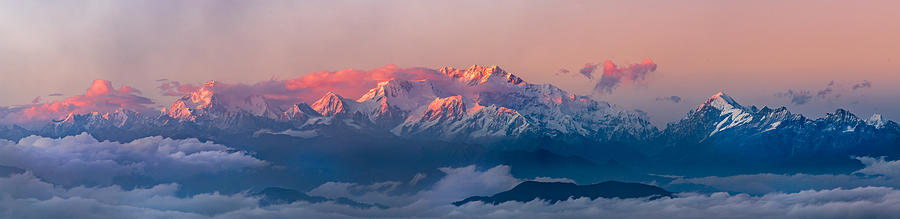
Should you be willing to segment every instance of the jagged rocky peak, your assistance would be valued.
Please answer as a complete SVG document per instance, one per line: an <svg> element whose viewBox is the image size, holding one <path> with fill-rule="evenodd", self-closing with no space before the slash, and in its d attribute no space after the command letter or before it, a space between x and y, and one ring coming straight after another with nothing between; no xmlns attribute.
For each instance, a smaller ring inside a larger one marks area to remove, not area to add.
<svg viewBox="0 0 900 219"><path fill-rule="evenodd" d="M423 120L431 120L450 117L461 116L466 114L466 104L465 104L462 96L457 95L449 97L435 99L427 108L423 116Z"/></svg>
<svg viewBox="0 0 900 219"><path fill-rule="evenodd" d="M201 107L206 106L212 104L213 94L214 96L214 91L213 91L216 86L217 82L215 81L208 81L200 88L198 90L191 93L190 96L191 101L197 104L197 107Z"/></svg>
<svg viewBox="0 0 900 219"><path fill-rule="evenodd" d="M417 81L397 80L389 80L380 83L375 87L356 101L362 103L370 102L366 104L373 111L377 111L383 113L387 113L392 108L396 108L406 112L414 110L419 107L428 104L437 97L434 87L430 81L422 80Z"/></svg>
<svg viewBox="0 0 900 219"><path fill-rule="evenodd" d="M182 120L188 120L192 121L199 117L196 112L198 110L210 108L214 105L214 89L217 83L214 81L208 81L203 86L187 95L175 101L168 110L168 114L170 117Z"/></svg>
<svg viewBox="0 0 900 219"><path fill-rule="evenodd" d="M360 102L367 100L378 100L382 98L389 97L396 97L400 95L405 95L414 88L412 82L403 80L404 81L391 79L387 81L379 82L377 86L371 89L365 94L361 96L358 100Z"/></svg>
<svg viewBox="0 0 900 219"><path fill-rule="evenodd" d="M706 108L712 108L724 111L728 110L737 109L742 110L745 108L736 101L731 97L727 95L723 92L719 92L714 95L710 97L707 101L698 107L697 111L700 111Z"/></svg>
<svg viewBox="0 0 900 219"><path fill-rule="evenodd" d="M139 120L146 119L141 113L134 111L120 108L110 112L93 112L81 114L78 114L74 112L68 114L60 120L53 120L52 125L57 127L72 126L80 126L85 125L97 127L108 126L120 127L125 125L128 122L133 119Z"/></svg>
<svg viewBox="0 0 900 219"><path fill-rule="evenodd" d="M715 126L713 131L709 133L710 137L722 131L747 124L752 122L754 118L754 110L743 107L732 98L723 92L718 92L703 103L688 117L692 119L697 119L706 120L706 122L710 122Z"/></svg>
<svg viewBox="0 0 900 219"><path fill-rule="evenodd" d="M877 113L875 113L868 119L866 121L867 124L873 126L878 129L885 127L887 121L883 119L881 115Z"/></svg>
<svg viewBox="0 0 900 219"><path fill-rule="evenodd" d="M332 116L346 112L345 103L343 97L333 92L328 92L321 98L312 104L311 108L320 114L324 116Z"/></svg>
<svg viewBox="0 0 900 219"><path fill-rule="evenodd" d="M471 85L475 85L487 83L489 81L493 78L501 79L509 83L517 85L526 83L520 78L503 70L498 66L494 65L490 66L484 66L474 65L464 70L451 67L443 67L439 69L440 72L453 78Z"/></svg>
<svg viewBox="0 0 900 219"><path fill-rule="evenodd" d="M840 109L836 109L834 113L830 113L826 114L825 118L826 120L839 121L856 121L861 120L849 111L845 109L839 108Z"/></svg>
<svg viewBox="0 0 900 219"><path fill-rule="evenodd" d="M304 120L312 117L316 117L321 116L318 112L314 110L311 106L305 103L300 103L293 105L284 112L282 114L280 118L283 120Z"/></svg>
<svg viewBox="0 0 900 219"><path fill-rule="evenodd" d="M222 116L231 113L247 114L274 119L278 118L283 111L283 108L275 107L271 106L267 99L261 95L249 93L228 92L227 88L222 90L216 81L209 81L196 90L174 102L168 111L168 116L181 120L188 120L193 121L205 115L211 118Z"/></svg>

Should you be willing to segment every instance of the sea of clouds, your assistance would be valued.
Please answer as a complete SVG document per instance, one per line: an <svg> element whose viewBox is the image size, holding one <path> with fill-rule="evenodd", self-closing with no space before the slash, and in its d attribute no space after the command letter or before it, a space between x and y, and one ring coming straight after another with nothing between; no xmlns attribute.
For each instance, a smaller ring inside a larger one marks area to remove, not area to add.
<svg viewBox="0 0 900 219"><path fill-rule="evenodd" d="M483 168L472 166L440 168L441 176L417 174L406 181L394 181L366 184L347 182L327 182L311 190L307 194L331 198L349 198L356 201L386 205L390 208L359 208L330 201L315 203L301 201L288 204L261 206L258 197L248 190L229 194L215 192L185 195L178 192L183 189L178 179L193 174L206 174L238 170L250 171L270 164L245 152L210 142L202 142L195 139L176 140L158 137L145 138L126 143L99 141L85 134L57 139L31 136L18 142L0 141L0 165L20 169L0 176L0 217L8 218L329 218L404 217L437 218L756 218L890 218L900 214L900 192L897 178L900 174L900 162L868 157L857 157L866 167L851 174L821 175L797 174L792 175L758 174L720 177L679 178L658 186L669 187L687 184L697 184L723 191L706 193L688 192L677 193L674 198L646 199L572 199L552 204L538 200L491 205L478 202L455 206L450 203L475 195L490 195L510 189L524 180L557 181L572 181L552 178L521 179L512 175L510 166ZM147 186L124 187L114 183L113 176L136 174L170 182ZM415 192L398 192L398 188L423 182L426 177L440 177L433 184Z"/></svg>

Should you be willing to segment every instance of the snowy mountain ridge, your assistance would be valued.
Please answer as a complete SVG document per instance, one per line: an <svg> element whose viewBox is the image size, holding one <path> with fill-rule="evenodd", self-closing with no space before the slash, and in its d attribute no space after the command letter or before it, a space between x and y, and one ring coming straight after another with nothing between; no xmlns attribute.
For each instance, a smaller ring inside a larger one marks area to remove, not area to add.
<svg viewBox="0 0 900 219"><path fill-rule="evenodd" d="M498 67L471 66L468 70L445 67L439 70L446 78L422 80L384 80L358 98L346 98L334 92L328 92L312 103L275 104L264 96L250 94L232 95L219 89L220 84L212 81L173 102L170 108L157 115L123 110L107 113L71 114L35 132L42 135L63 136L85 132L101 132L111 136L140 136L152 134L170 136L209 136L223 134L283 134L308 138L319 136L339 136L348 133L364 133L372 136L435 139L451 142L540 146L562 142L557 146L590 148L594 145L632 145L639 150L652 155L672 149L691 151L694 145L710 145L720 149L750 150L754 148L766 148L790 155L806 151L841 150L894 144L900 135L900 126L876 114L867 119L860 119L848 111L840 109L821 118L811 119L789 112L786 107L774 108L742 105L722 91L710 97L680 121L668 124L664 131L653 127L641 113L618 109L608 103L569 93L550 84L530 84ZM13 127L15 133L24 132Z"/></svg>

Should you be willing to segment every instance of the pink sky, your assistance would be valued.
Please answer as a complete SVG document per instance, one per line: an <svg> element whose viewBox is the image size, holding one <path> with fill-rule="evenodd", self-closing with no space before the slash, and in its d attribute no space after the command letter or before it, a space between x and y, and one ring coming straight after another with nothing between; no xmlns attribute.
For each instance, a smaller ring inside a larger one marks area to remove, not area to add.
<svg viewBox="0 0 900 219"><path fill-rule="evenodd" d="M62 2L52 3L26 2L0 2L0 94L0 105L29 104L39 95L44 103L82 94L93 79L104 79L135 88L162 105L170 104L171 97L163 97L156 88L161 78L196 84L213 79L228 82L254 83L275 78L283 80L297 78L308 73L351 68L369 70L393 64L403 68L414 67L438 68L442 66L498 65L532 83L551 83L578 94L592 94L595 82L576 74L587 63L602 63L608 59L623 67L649 58L659 66L642 83L625 85L596 97L624 107L648 111L658 124L676 119L720 89L745 104L783 106L815 117L843 106L865 117L877 111L894 120L900 120L900 13L897 1L848 2L844 1L398 1L304 1L252 1L229 4L196 1ZM843 88L841 97L819 98L801 106L773 95L790 89L816 91L824 89L831 80ZM685 99L679 103L656 101L657 97L676 95ZM872 81L872 88L856 90L847 89L864 80ZM561 67L574 74L556 75ZM65 96L46 96L61 92Z"/></svg>

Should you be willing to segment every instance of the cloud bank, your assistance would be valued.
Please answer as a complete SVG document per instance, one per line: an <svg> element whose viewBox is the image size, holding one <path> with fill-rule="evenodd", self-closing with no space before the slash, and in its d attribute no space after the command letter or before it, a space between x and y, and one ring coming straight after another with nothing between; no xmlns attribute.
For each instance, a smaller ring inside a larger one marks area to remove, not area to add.
<svg viewBox="0 0 900 219"><path fill-rule="evenodd" d="M253 84L231 83L214 82L213 91L226 101L241 101L251 96L261 96L275 105L287 105L303 102L312 103L328 92L334 92L345 97L355 98L360 96L381 82L394 79L401 80L447 79L446 75L432 69L424 68L401 68L394 65L389 65L369 70L346 69L338 71L327 71L310 73L298 78L283 80L272 80L260 82ZM199 89L204 85L187 84L172 80L162 82L158 87L164 96L185 96Z"/></svg>
<svg viewBox="0 0 900 219"><path fill-rule="evenodd" d="M900 160L888 161L885 160L885 157L874 158L870 157L854 157L858 160L863 163L866 167L860 170L853 172L868 175L878 175L896 178L900 178Z"/></svg>
<svg viewBox="0 0 900 219"><path fill-rule="evenodd" d="M257 199L241 193L230 195L223 195L216 193L201 194L189 197L179 197L175 194L179 188L178 184L162 184L146 188L135 188L127 191L118 186L96 187L86 187L82 186L66 189L44 181L28 172L21 174L17 174L7 177L0 177L0 215L12 218L206 218L212 215L243 209L256 207Z"/></svg>
<svg viewBox="0 0 900 219"><path fill-rule="evenodd" d="M475 201L458 207L450 204L418 201L406 206L383 209L377 208L360 208L329 202L316 203L300 202L262 207L258 205L258 198L242 193L227 195L215 193L207 193L184 197L177 196L178 184L162 184L150 187L126 190L117 186L99 187L77 187L65 189L46 182L27 172L6 177L0 177L0 214L16 218L46 218L63 217L86 218L291 218L302 217L325 218L413 217L420 218L786 218L889 218L900 213L900 190L884 187L864 187L845 189L808 190L790 193L770 193L760 196L719 192L710 194L680 193L673 198L663 198L654 200L640 199L571 199L553 204L538 200L526 202L507 202L494 206ZM502 168L491 171L471 171L467 168L454 168L442 181L474 180L475 184L490 185L495 182L506 184ZM431 191L454 192L465 192L473 187L467 186L454 187L436 186Z"/></svg>
<svg viewBox="0 0 900 219"><path fill-rule="evenodd" d="M128 86L122 86L117 89L113 87L111 82L106 80L98 79L93 81L92 85L88 88L84 94L70 97L59 101L55 101L43 104L36 104L41 100L37 97L33 103L17 110L17 111L0 118L0 121L9 122L24 123L34 121L48 121L54 119L58 119L70 113L80 114L94 112L109 112L122 109L143 112L154 111L150 107L154 102L148 98L142 96L140 91Z"/></svg>
<svg viewBox="0 0 900 219"><path fill-rule="evenodd" d="M358 97L374 87L380 82L394 79L401 80L421 80L428 79L432 80L445 79L447 76L435 70L426 68L401 68L394 65L389 65L367 71L366 70L348 69L332 72L327 71L311 73L298 78L285 81L285 87L294 92L302 92L308 94L303 96L315 97L315 99L306 99L303 101L313 101L319 97L330 91L349 97Z"/></svg>
<svg viewBox="0 0 900 219"><path fill-rule="evenodd" d="M677 186L687 184L694 184L707 186L719 191L755 194L764 194L776 192L797 192L812 189L824 189L849 188L871 186L878 186L900 188L900 160L894 161L886 161L883 156L879 158L865 157L853 157L866 166L850 174L829 174L815 175L802 173L789 175L764 173L760 174L749 174L730 176L715 176L692 178L678 178L669 183L670 186Z"/></svg>
<svg viewBox="0 0 900 219"><path fill-rule="evenodd" d="M439 169L444 175L432 185L415 193L397 193L398 189L428 176L417 174L409 182L393 181L365 185L352 183L328 182L312 190L308 194L336 198L344 197L363 202L386 204L391 208L360 208L333 202L312 203L301 201L287 204L259 206L259 199L244 191L232 194L206 193L189 196L178 196L180 185L173 183L127 189L115 185L99 187L80 186L65 188L49 182L29 172L0 177L0 214L18 218L74 217L105 218L294 218L299 217L331 218L408 217L427 218L708 218L889 218L900 213L900 191L892 187L848 184L851 180L890 180L900 167L899 161L886 161L882 158L858 157L867 167L857 172L864 176L838 175L794 175L790 176L754 175L717 178L695 178L715 186L728 185L751 188L758 185L813 185L831 183L842 186L829 189L803 189L786 193L779 190L760 190L758 195L742 193L732 194L721 192L707 194L693 193L677 193L674 198L649 199L571 199L553 204L539 200L524 202L508 202L496 205L473 202L460 206L449 204L472 195L489 195L510 189L524 180L511 175L509 166L498 166L482 170L473 166ZM536 178L547 181L569 181L565 179ZM875 181L858 181L870 184Z"/></svg>
<svg viewBox="0 0 900 219"><path fill-rule="evenodd" d="M126 143L99 141L87 134L82 134L57 139L32 136L21 139L18 143L0 139L0 165L20 168L32 172L37 176L60 185L110 185L116 177L140 175L156 179L174 179L201 173L214 173L238 170L266 165L264 161L255 158L244 152L240 152L222 145L199 141L195 139L176 140L159 137L151 137L139 139Z"/></svg>

